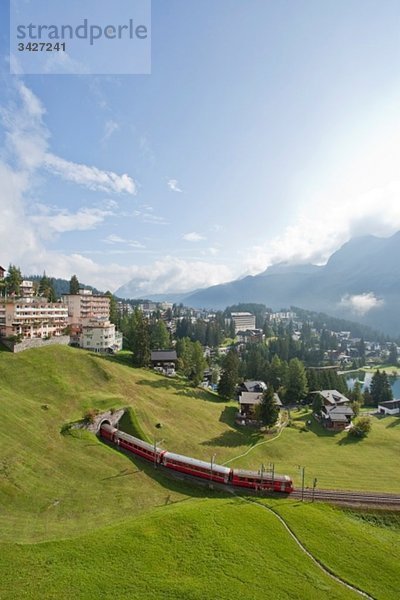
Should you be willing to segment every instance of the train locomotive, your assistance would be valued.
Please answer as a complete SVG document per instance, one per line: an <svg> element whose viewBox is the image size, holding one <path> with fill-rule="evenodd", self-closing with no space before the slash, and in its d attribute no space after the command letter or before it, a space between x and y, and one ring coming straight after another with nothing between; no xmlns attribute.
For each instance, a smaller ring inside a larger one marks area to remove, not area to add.
<svg viewBox="0 0 400 600"><path fill-rule="evenodd" d="M119 430L107 423L102 423L99 433L100 437L127 451L137 455L157 465L192 476L201 478L213 482L229 485L235 487L257 490L265 490L279 492L288 494L294 491L292 479L285 475L279 475L266 472L262 473L254 471L235 469L205 461L200 460L173 453L141 440Z"/></svg>

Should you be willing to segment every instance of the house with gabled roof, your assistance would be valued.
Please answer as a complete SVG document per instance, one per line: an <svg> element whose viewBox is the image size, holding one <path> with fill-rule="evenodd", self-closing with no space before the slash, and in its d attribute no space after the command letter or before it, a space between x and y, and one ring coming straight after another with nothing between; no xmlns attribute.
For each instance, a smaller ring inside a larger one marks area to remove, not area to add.
<svg viewBox="0 0 400 600"><path fill-rule="evenodd" d="M177 355L176 350L170 349L168 350L155 350L151 351L151 363L154 369L155 370L166 375L174 376L177 363Z"/></svg>
<svg viewBox="0 0 400 600"><path fill-rule="evenodd" d="M236 418L236 422L239 424L244 425L254 420L254 408L262 402L264 391L254 391L250 392L246 391L242 391L240 394L238 399L239 403L239 411ZM283 406L282 402L277 393L274 393L275 402L280 410Z"/></svg>
<svg viewBox="0 0 400 600"><path fill-rule="evenodd" d="M350 405L350 400L345 396L336 390L321 390L312 392L312 394L317 394L322 400L321 415L320 413L321 423L326 429L342 430L349 426L354 415L354 413Z"/></svg>

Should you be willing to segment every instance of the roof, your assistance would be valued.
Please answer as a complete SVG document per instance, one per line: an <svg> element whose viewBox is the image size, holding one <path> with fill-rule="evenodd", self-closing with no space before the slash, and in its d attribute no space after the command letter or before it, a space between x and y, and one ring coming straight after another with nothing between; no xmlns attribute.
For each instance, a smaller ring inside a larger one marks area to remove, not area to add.
<svg viewBox="0 0 400 600"><path fill-rule="evenodd" d="M239 397L239 403L242 404L253 404L253 405L261 403L263 395L263 393L257 392L242 392Z"/></svg>
<svg viewBox="0 0 400 600"><path fill-rule="evenodd" d="M239 404L252 405L256 405L261 403L263 396L263 392L241 392L239 399ZM282 403L277 393L274 393L274 397L275 401L278 406L282 406Z"/></svg>
<svg viewBox="0 0 400 600"><path fill-rule="evenodd" d="M265 390L267 389L265 382L258 380L260 381L247 380L242 383L242 386L245 387L247 392L261 391L258 388Z"/></svg>
<svg viewBox="0 0 400 600"><path fill-rule="evenodd" d="M229 475L230 471L230 468L204 461L181 455L173 453L167 451L164 454L164 458L183 462L188 465L201 467L210 470L211 475L211 470L215 473L219 473Z"/></svg>
<svg viewBox="0 0 400 600"><path fill-rule="evenodd" d="M143 448L154 452L155 447L154 444L150 444L121 431L119 431L114 435L119 439L121 439L127 442L133 443ZM162 449L156 446L156 451L161 453Z"/></svg>
<svg viewBox="0 0 400 600"><path fill-rule="evenodd" d="M333 422L346 422L346 424L348 420L345 414L333 414L329 413L329 419Z"/></svg>
<svg viewBox="0 0 400 600"><path fill-rule="evenodd" d="M318 394L322 396L327 402L333 405L341 404L350 402L350 400L342 394L336 390L321 390L319 391L315 391L311 393L316 394Z"/></svg>
<svg viewBox="0 0 400 600"><path fill-rule="evenodd" d="M382 406L388 408L396 408L400 407L400 399L394 399L392 400L379 403L379 406Z"/></svg>
<svg viewBox="0 0 400 600"><path fill-rule="evenodd" d="M325 413L330 420L336 422L347 422L349 417L354 417L354 412L349 406L337 405L338 406L325 407Z"/></svg>
<svg viewBox="0 0 400 600"><path fill-rule="evenodd" d="M151 361L176 361L177 359L177 355L175 350L157 350L151 352Z"/></svg>
<svg viewBox="0 0 400 600"><path fill-rule="evenodd" d="M261 478L261 473L256 471L245 470L239 469L234 469L233 471L234 475L242 477L255 478ZM286 475L274 475L274 481L290 481L290 478ZM263 479L269 480L272 479L272 472L263 472Z"/></svg>

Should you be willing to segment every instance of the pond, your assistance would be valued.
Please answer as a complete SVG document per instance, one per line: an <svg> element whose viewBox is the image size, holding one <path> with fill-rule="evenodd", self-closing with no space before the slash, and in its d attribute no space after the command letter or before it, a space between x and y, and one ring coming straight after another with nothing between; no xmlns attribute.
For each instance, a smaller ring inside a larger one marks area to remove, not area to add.
<svg viewBox="0 0 400 600"><path fill-rule="evenodd" d="M348 388L351 390L358 379L362 385L362 391L370 387L371 381L374 374L370 372L358 371L345 376ZM391 376L389 368L387 372L392 389L394 398L400 398L400 376Z"/></svg>

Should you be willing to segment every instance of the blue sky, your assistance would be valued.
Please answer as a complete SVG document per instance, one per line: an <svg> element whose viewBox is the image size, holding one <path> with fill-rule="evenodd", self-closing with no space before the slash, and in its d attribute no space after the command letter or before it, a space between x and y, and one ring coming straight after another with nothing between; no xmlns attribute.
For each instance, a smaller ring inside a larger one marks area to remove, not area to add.
<svg viewBox="0 0 400 600"><path fill-rule="evenodd" d="M184 291L263 271L268 265L281 261L323 263L349 236L365 234L389 235L400 228L399 172L400 146L400 7L398 1L217 0L152 0L152 75L110 76L8 75L8 12L1 4L0 169L0 264L18 263L26 274L42 272L69 278L74 272L82 282L114 290L134 278L137 294Z"/></svg>

